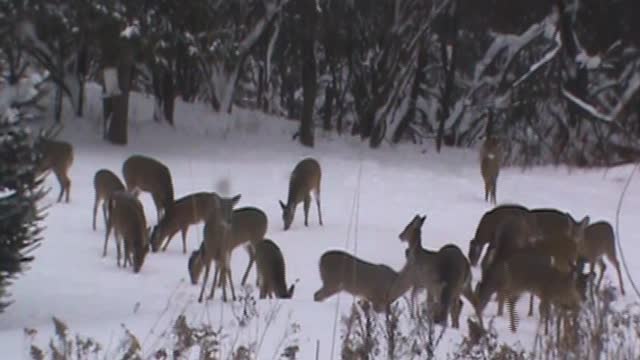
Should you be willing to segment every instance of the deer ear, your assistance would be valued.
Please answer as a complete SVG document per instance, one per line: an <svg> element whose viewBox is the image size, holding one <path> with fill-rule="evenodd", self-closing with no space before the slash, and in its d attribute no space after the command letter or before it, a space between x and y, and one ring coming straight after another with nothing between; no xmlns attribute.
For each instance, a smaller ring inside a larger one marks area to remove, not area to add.
<svg viewBox="0 0 640 360"><path fill-rule="evenodd" d="M426 219L426 215L424 215L421 217L421 221L423 224Z"/></svg>
<svg viewBox="0 0 640 360"><path fill-rule="evenodd" d="M286 207L286 205L280 200L279 199L279 203L282 209L284 210Z"/></svg>
<svg viewBox="0 0 640 360"><path fill-rule="evenodd" d="M589 216L585 216L580 222L580 226L582 229L586 229L586 228L590 223L590 218Z"/></svg>
<svg viewBox="0 0 640 360"><path fill-rule="evenodd" d="M241 198L241 194L239 194L235 196L231 199L233 206L234 206L238 203Z"/></svg>

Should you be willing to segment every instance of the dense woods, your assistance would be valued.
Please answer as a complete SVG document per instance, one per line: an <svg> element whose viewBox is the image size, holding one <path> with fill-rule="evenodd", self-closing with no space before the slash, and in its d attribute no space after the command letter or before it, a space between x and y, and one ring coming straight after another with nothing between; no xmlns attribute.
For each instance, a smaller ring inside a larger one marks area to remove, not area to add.
<svg viewBox="0 0 640 360"><path fill-rule="evenodd" d="M319 129L347 136L357 136L374 148L386 143L434 141L439 152L450 146L472 146L489 134L503 140L507 164L567 163L579 166L623 163L640 159L640 26L636 20L640 12L640 2L633 0L287 0L196 0L185 3L163 0L146 1L80 0L35 1L11 0L0 4L0 66L5 84L16 84L30 64L46 72L46 80L55 83L54 118L63 122L62 101L69 101L80 117L83 112L85 82L94 81L104 85L105 139L115 144L127 144L127 114L129 91L142 91L155 96L155 120L179 126L174 110L175 100L208 102L212 111L232 112L234 107L254 108L300 121L300 130L293 138L310 147Z"/></svg>

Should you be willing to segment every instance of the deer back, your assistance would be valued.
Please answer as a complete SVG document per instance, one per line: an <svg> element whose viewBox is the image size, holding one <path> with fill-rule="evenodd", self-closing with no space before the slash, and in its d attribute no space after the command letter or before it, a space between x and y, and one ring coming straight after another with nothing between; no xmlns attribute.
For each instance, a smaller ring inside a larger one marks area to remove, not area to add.
<svg viewBox="0 0 640 360"><path fill-rule="evenodd" d="M116 191L111 194L109 202L109 221L114 228L116 232L120 234L123 239L133 250L134 272L138 272L142 266L149 247L148 235L143 206L137 198L128 192L122 191Z"/></svg>
<svg viewBox="0 0 640 360"><path fill-rule="evenodd" d="M266 214L260 209L253 207L242 207L234 210L232 215L231 224L232 238L235 246L248 242L255 243L259 242L264 239L264 237L267 231L268 221Z"/></svg>
<svg viewBox="0 0 640 360"><path fill-rule="evenodd" d="M336 250L331 250L324 253L320 259L320 272L321 278L324 284L344 290L356 296L360 296L365 298L380 306L388 303L388 294L398 275L394 270L387 266L382 264L375 264L368 262L342 251Z"/></svg>
<svg viewBox="0 0 640 360"><path fill-rule="evenodd" d="M42 157L39 168L40 172L43 172L50 169L53 169L57 171L64 172L70 167L74 159L73 151L73 147L69 142L56 140L45 138L41 138L37 145L43 156Z"/></svg>
<svg viewBox="0 0 640 360"><path fill-rule="evenodd" d="M534 209L530 212L535 216L537 225L542 236L534 245L540 253L552 256L556 261L556 266L567 272L569 271L569 265L573 264L577 261L578 248L584 240L585 230L589 223L589 217L585 216L579 223L570 214L553 209Z"/></svg>
<svg viewBox="0 0 640 360"><path fill-rule="evenodd" d="M284 258L280 249L271 239L265 239L255 244L256 264L263 282L267 283L267 288L272 289L278 298L291 298L293 294L294 284L287 290L286 281L286 271Z"/></svg>
<svg viewBox="0 0 640 360"><path fill-rule="evenodd" d="M520 205L510 204L508 205L500 205L485 213L481 218L475 232L474 238L470 241L468 255L471 265L476 266L480 258L480 256L485 245L490 243L495 240L498 227L502 221L513 216L528 216L528 209Z"/></svg>
<svg viewBox="0 0 640 360"><path fill-rule="evenodd" d="M124 185L117 175L111 171L107 169L100 169L95 173L93 182L95 191L97 196L96 197L104 199L108 198L110 194L116 191L124 191L125 189Z"/></svg>
<svg viewBox="0 0 640 360"><path fill-rule="evenodd" d="M615 249L615 238L614 231L610 223L606 221L599 221L593 223L586 227L584 235L584 241L579 246L579 254L584 257L590 262L595 262L601 255L606 254L615 259L616 250Z"/></svg>
<svg viewBox="0 0 640 360"><path fill-rule="evenodd" d="M132 155L124 161L122 169L124 179L128 190L131 190L135 188L152 193L154 199L158 199L165 209L168 209L172 204L174 200L174 194L172 178L169 168L158 160L142 155Z"/></svg>

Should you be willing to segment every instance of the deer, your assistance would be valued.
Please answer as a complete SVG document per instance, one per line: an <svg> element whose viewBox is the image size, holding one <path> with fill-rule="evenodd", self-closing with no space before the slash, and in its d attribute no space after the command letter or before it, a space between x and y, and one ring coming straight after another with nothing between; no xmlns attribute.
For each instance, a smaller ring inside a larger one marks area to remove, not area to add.
<svg viewBox="0 0 640 360"><path fill-rule="evenodd" d="M58 203L62 201L63 196L65 196L65 202L69 204L70 196L71 180L68 173L71 166L74 160L74 155L73 146L68 142L55 140L45 137L41 137L36 146L43 155L37 167L37 173L40 175L52 171L54 174L60 186L60 191L57 200Z"/></svg>
<svg viewBox="0 0 640 360"><path fill-rule="evenodd" d="M113 192L118 191L124 191L125 189L124 185L117 175L107 169L100 169L95 173L93 182L94 186L95 197L93 209L93 220L92 225L94 232L96 229L96 224L97 212L99 204L102 203L103 214L105 225L108 223L108 200Z"/></svg>
<svg viewBox="0 0 640 360"><path fill-rule="evenodd" d="M371 263L340 250L328 250L319 259L319 269L322 287L314 293L314 301L320 302L342 291L370 302L374 311L380 313L388 310L388 306L394 299L389 297L389 291L394 284L398 276L397 272L387 265ZM402 287L397 290L399 294L403 293L407 288Z"/></svg>
<svg viewBox="0 0 640 360"><path fill-rule="evenodd" d="M204 222L218 205L218 194L211 192L197 192L185 196L175 201L168 209L160 220L152 229L150 238L151 248L152 252L156 252L160 249L165 252L169 244L175 234L180 230L182 238L182 250L185 255L187 251L186 246L186 238L189 226Z"/></svg>
<svg viewBox="0 0 640 360"><path fill-rule="evenodd" d="M400 241L408 243L408 248L405 254L407 258L406 264L399 273L393 287L391 288L389 297L393 299L398 298L408 287L427 289L428 303L438 305L434 315L434 323L439 324L445 324L447 316L451 315L452 327L459 328L459 317L463 304L459 296L464 295L470 303L475 305L474 295L471 286L472 275L469 263L458 246L451 244L446 244L437 251L431 251L422 247L421 228L427 216L415 215L399 236Z"/></svg>
<svg viewBox="0 0 640 360"><path fill-rule="evenodd" d="M617 272L621 292L624 297L625 293L619 262L617 258L615 244L615 238L613 229L610 223L606 221L599 221L593 223L586 227L584 235L584 241L578 245L578 255L590 263L590 273L594 274L596 262L600 265L601 271L598 279L596 283L596 290L599 290L606 269L606 265L604 261L604 256L613 264Z"/></svg>
<svg viewBox="0 0 640 360"><path fill-rule="evenodd" d="M254 246L255 250L255 260L258 274L260 293L260 300L267 297L272 298L275 293L276 298L287 299L292 298L295 286L294 283L287 289L285 277L286 275L284 258L279 247L271 239L266 239L257 242Z"/></svg>
<svg viewBox="0 0 640 360"><path fill-rule="evenodd" d="M107 252L107 241L112 228L114 232L117 252L117 265L120 266L121 255L120 246L120 239L122 239L124 246L124 256L123 267L126 267L128 263L132 265L134 273L138 273L142 266L149 248L148 237L148 228L147 230L143 206L137 198L131 194L125 191L115 191L110 196L108 202L109 212L103 252L103 257L105 257Z"/></svg>
<svg viewBox="0 0 640 360"><path fill-rule="evenodd" d="M494 137L487 137L487 138L481 148L480 153L481 173L485 186L485 200L495 205L496 201L497 181L503 156L499 141Z"/></svg>
<svg viewBox="0 0 640 360"><path fill-rule="evenodd" d="M127 190L131 192L137 197L141 191L149 192L153 199L157 212L158 222L162 216L174 202L174 194L172 178L170 171L166 165L153 158L141 155L132 155L123 162L122 170Z"/></svg>
<svg viewBox="0 0 640 360"><path fill-rule="evenodd" d="M211 263L215 261L215 271L212 286L208 299L213 299L215 292L216 284L222 285L223 297L223 301L227 302L227 281L231 291L234 302L236 298L232 280L230 265L230 256L233 249L235 247L231 240L231 228L233 209L242 196L239 194L230 198L222 197L218 197L218 206L215 207L216 211L212 212L206 220L203 232L203 240L199 248L191 253L188 262L188 270L192 284L196 285L204 267L204 277L198 301L200 304L203 300L204 292L209 275Z"/></svg>
<svg viewBox="0 0 640 360"><path fill-rule="evenodd" d="M589 276L581 274L576 267L572 267L571 271L565 273L554 266L552 258L548 255L532 253L527 248L511 255L507 260L499 259L491 265L491 270L486 272L476 289L476 312L481 316L484 309L493 293L498 293L498 297L508 302L510 317L510 330L516 333L519 320L515 306L521 294L527 292L534 294L541 300L539 307L541 315L541 321L545 321L545 335L548 331L548 323L551 305L565 309L577 309L585 299Z"/></svg>
<svg viewBox="0 0 640 360"><path fill-rule="evenodd" d="M576 265L578 258L578 248L584 240L585 231L591 219L587 216L578 222L568 213L553 209L531 209L529 213L531 218L512 223L517 226L506 227L507 230L500 233L495 242L491 244L483 261L483 277L492 262L507 260L512 254L526 247L529 252L550 257L553 265L563 272L568 273ZM529 316L533 316L533 292L530 297ZM499 300L498 315L502 315L502 302ZM533 238L530 232L535 225L537 235ZM513 239L520 239L519 241Z"/></svg>
<svg viewBox="0 0 640 360"><path fill-rule="evenodd" d="M320 193L321 171L320 165L317 160L310 158L305 158L298 163L291 174L289 182L288 198L286 204L279 200L282 211L282 216L285 231L289 229L293 221L297 205L302 201L304 208L304 225L308 227L308 214L311 201L310 193L313 192L316 202L319 219L319 224L323 226L321 207Z"/></svg>

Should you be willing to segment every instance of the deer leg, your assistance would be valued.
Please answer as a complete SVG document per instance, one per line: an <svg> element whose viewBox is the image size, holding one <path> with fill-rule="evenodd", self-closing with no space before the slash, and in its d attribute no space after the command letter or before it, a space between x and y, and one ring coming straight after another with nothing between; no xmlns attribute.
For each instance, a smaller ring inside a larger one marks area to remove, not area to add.
<svg viewBox="0 0 640 360"><path fill-rule="evenodd" d="M463 303L464 302L458 298L453 301L451 312L452 327L458 329L459 327L459 319L461 311L462 311Z"/></svg>
<svg viewBox="0 0 640 360"><path fill-rule="evenodd" d="M233 301L236 301L237 298L236 297L233 283L230 265L227 265L227 278L229 286L231 290L232 298Z"/></svg>
<svg viewBox="0 0 640 360"><path fill-rule="evenodd" d="M105 241L104 239L103 257L106 257L107 253L107 246L108 240L111 230L112 227L110 221L108 221L106 222Z"/></svg>
<svg viewBox="0 0 640 360"><path fill-rule="evenodd" d="M114 234L115 241L116 245L117 255L117 266L120 267L121 257L121 250L120 239L120 235L118 231L115 231Z"/></svg>
<svg viewBox="0 0 640 360"><path fill-rule="evenodd" d="M319 185L315 192L315 198L317 206L318 213L319 219L319 223L322 227L323 224L321 206L320 194L320 190Z"/></svg>
<svg viewBox="0 0 640 360"><path fill-rule="evenodd" d="M205 264L205 270L203 282L201 287L201 291L199 295L198 302L201 303L203 299L204 292L206 284L208 280L210 268L210 264L209 262L206 266ZM218 273L217 272L217 268L216 271L214 275L214 285Z"/></svg>
<svg viewBox="0 0 640 360"><path fill-rule="evenodd" d="M219 265L216 261L215 265L215 269L214 276L210 293L208 297L209 300L213 299L215 294L216 287L216 283L221 281L221 277L222 278L224 274L222 270L221 270ZM223 289L224 291L224 286Z"/></svg>
<svg viewBox="0 0 640 360"><path fill-rule="evenodd" d="M490 188L490 184L489 181L485 180L484 182L485 186L485 202L489 201Z"/></svg>
<svg viewBox="0 0 640 360"><path fill-rule="evenodd" d="M619 281L619 285L621 290L621 293L624 297L625 293L622 277L618 260L614 257L616 256L609 256L609 261L613 264L616 269Z"/></svg>
<svg viewBox="0 0 640 360"><path fill-rule="evenodd" d="M97 212L99 200L98 194L96 193L93 209L92 226L93 231L97 230L96 229L96 222Z"/></svg>
<svg viewBox="0 0 640 360"><path fill-rule="evenodd" d="M303 202L304 207L304 211L305 223L304 221L305 226L308 226L308 214L310 206L311 200L311 198L309 194L307 194L304 199Z"/></svg>
<svg viewBox="0 0 640 360"><path fill-rule="evenodd" d="M182 240L183 250L183 254L186 254L187 251L186 246L186 238L188 231L188 227L183 228L185 229L181 229Z"/></svg>
<svg viewBox="0 0 640 360"><path fill-rule="evenodd" d="M600 290L600 286L603 279L604 274L606 270L606 265L603 258L602 260L602 258L598 260L598 262L600 266L600 274L598 280L596 284L596 289Z"/></svg>
<svg viewBox="0 0 640 360"><path fill-rule="evenodd" d="M493 179L491 187L491 193L492 201L493 205L495 205L497 201L496 200L497 182L497 177Z"/></svg>
<svg viewBox="0 0 640 360"><path fill-rule="evenodd" d="M530 295L529 309L528 316L531 317L533 316L533 310L534 296L532 292Z"/></svg>
<svg viewBox="0 0 640 360"><path fill-rule="evenodd" d="M60 188L59 195L57 199L57 202L61 202L63 196L65 191L65 182L62 176L62 174L57 171L54 170L54 174L59 184Z"/></svg>
<svg viewBox="0 0 640 360"><path fill-rule="evenodd" d="M106 200L103 200L102 205L103 216L105 225L108 223L109 208L108 207L108 199L104 199Z"/></svg>
<svg viewBox="0 0 640 360"><path fill-rule="evenodd" d="M253 266L255 259L255 251L252 246L253 245L247 245L246 248L247 252L249 256L249 262L241 281L241 285L244 286L248 277L250 271L252 266ZM258 276L256 276L256 285L258 285Z"/></svg>
<svg viewBox="0 0 640 360"><path fill-rule="evenodd" d="M65 201L67 203L69 203L70 199L70 193L71 181L67 175L66 174L64 175L65 187L66 196Z"/></svg>

